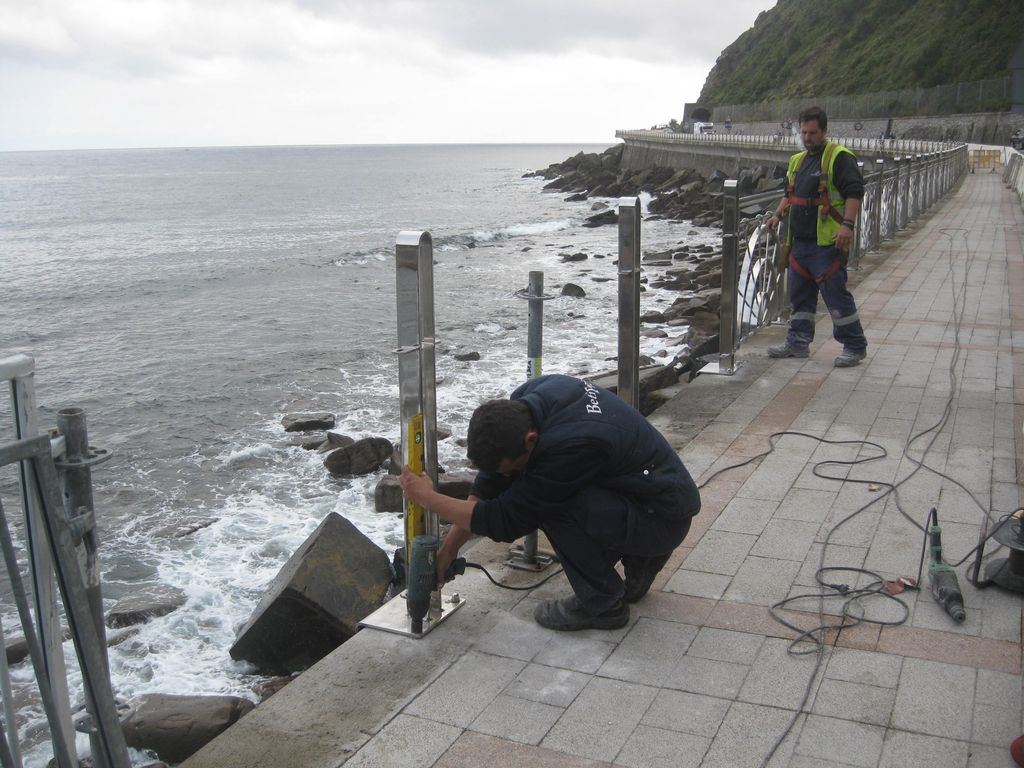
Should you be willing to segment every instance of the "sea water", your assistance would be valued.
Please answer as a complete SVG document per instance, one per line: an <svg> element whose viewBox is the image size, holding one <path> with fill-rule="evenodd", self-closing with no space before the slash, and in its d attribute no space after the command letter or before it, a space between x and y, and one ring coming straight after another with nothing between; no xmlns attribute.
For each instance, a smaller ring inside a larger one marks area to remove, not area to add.
<svg viewBox="0 0 1024 768"><path fill-rule="evenodd" d="M260 679L246 663L231 661L227 651L266 587L292 553L330 512L342 514L389 554L403 541L400 515L374 512L373 490L382 473L340 480L327 474L320 454L289 445L280 418L292 411L331 411L345 435L399 438L394 246L400 230L427 230L433 237L439 421L455 433L439 445L440 463L451 470L467 466L458 444L474 407L486 398L506 396L526 375L527 302L516 297L532 270L543 270L546 292L557 296L567 281L585 288L585 298L557 298L544 304L544 371L586 376L615 368L617 227L583 228L595 201L569 202L523 174L601 145L414 145L212 148L0 153L0 357L23 352L35 358L40 425L53 426L57 409L74 406L85 409L91 444L112 451L113 459L92 471L106 606L149 586L170 585L186 593L184 607L144 624L138 633L110 650L111 678L119 698L148 693L255 695ZM684 223L648 220L642 230L643 251L718 242L719 232ZM666 339L642 339L642 353L670 358L683 349L674 328ZM0 494L8 511L17 509L17 477L10 466L0 470ZM31 701L32 667L27 661L11 670L22 700ZM22 734L38 732L42 709L29 702L19 714ZM667 307L676 295L653 289L642 293L642 311ZM0 399L0 443L13 438L10 402ZM7 594L1 608L7 636L16 635L17 615ZM43 765L50 751L43 744L30 754L29 765ZM82 697L69 643L73 696ZM459 363L454 354L476 351L481 359ZM561 254L587 253L583 262L562 262ZM188 526L205 526L186 536L177 535Z"/></svg>

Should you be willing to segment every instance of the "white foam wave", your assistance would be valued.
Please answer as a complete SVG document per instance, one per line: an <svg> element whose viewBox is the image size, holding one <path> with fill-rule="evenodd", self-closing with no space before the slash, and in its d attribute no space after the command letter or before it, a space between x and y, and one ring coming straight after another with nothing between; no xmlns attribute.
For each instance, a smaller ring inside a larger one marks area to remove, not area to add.
<svg viewBox="0 0 1024 768"><path fill-rule="evenodd" d="M574 222L569 219L560 219L562 220L515 224L495 230L479 231L474 232L472 236L476 242L489 242L517 237L543 235L564 231L574 226Z"/></svg>

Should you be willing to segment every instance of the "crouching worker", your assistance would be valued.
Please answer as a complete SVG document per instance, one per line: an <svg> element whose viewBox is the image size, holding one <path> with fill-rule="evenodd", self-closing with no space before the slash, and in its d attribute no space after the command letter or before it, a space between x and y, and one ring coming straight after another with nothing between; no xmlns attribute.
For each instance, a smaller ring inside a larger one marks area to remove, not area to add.
<svg viewBox="0 0 1024 768"><path fill-rule="evenodd" d="M641 599L689 529L691 519L700 509L700 495L686 468L663 436L638 412L614 394L587 381L560 375L547 375L528 380L506 400L492 400L481 405L473 414L468 429L468 457L480 471L468 500L459 500L437 493L428 477L403 469L401 484L407 497L454 525L437 552L439 579L472 533L508 543L540 528L554 547L575 595L539 604L534 617L540 625L555 630L616 629L629 622L629 604ZM614 568L622 560L625 584Z"/></svg>

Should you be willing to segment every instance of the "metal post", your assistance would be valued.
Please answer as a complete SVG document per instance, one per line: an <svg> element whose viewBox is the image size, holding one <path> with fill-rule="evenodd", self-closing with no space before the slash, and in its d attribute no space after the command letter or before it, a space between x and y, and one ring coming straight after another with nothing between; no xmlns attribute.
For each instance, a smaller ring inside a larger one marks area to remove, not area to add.
<svg viewBox="0 0 1024 768"><path fill-rule="evenodd" d="M61 471L65 512L75 540L84 544L85 562L81 563L86 593L99 644L97 654L105 671L109 675L99 562L91 479L91 466L110 455L91 452L89 447L85 413L81 408L66 408L57 412L57 430L65 439L65 453L57 467ZM89 734L92 754L97 768L108 768L100 736L93 727ZM86 707L93 723L99 722L96 706L90 691L85 689Z"/></svg>
<svg viewBox="0 0 1024 768"><path fill-rule="evenodd" d="M737 332L737 320L739 257L739 240L738 236L739 216L739 195L738 180L729 179L724 182L723 197L722 278L720 305L719 352L717 362L712 362L700 369L701 374L733 375L737 367L735 359Z"/></svg>
<svg viewBox="0 0 1024 768"><path fill-rule="evenodd" d="M529 276L529 286L525 296L520 292L517 296L528 299L527 379L542 375L543 323L543 302L551 297L544 296L544 276L542 271L530 271ZM521 545L517 544L510 547L509 559L505 562L509 566L521 570L540 571L551 565L555 560L553 553L538 554L538 532L534 531L523 537Z"/></svg>
<svg viewBox="0 0 1024 768"><path fill-rule="evenodd" d="M905 163L903 158L895 157L896 167L896 189L895 212L893 233L894 237L897 231L904 228L905 226L909 188L909 184L903 183L908 180L909 165ZM906 186L907 191L903 190Z"/></svg>
<svg viewBox="0 0 1024 768"><path fill-rule="evenodd" d="M12 768L22 768L22 759L17 732L14 726L16 710L14 702L6 653L1 653L0 658L0 697L3 707L4 723L9 724L8 731L7 746L10 753L9 758ZM0 623L0 639L6 639L1 622Z"/></svg>
<svg viewBox="0 0 1024 768"><path fill-rule="evenodd" d="M853 240L851 244L851 251L849 264L849 268L853 270L859 270L862 248L862 232L864 229L864 216L859 214L853 229ZM857 164L863 179L864 169L864 161L858 161Z"/></svg>
<svg viewBox="0 0 1024 768"><path fill-rule="evenodd" d="M618 372L617 395L635 408L639 410L639 329L641 229L641 207L639 198L624 198L618 200L618 277Z"/></svg>
<svg viewBox="0 0 1024 768"><path fill-rule="evenodd" d="M436 408L436 348L434 313L432 237L427 231L401 231L396 240L396 281L400 414L403 462L415 471L426 473L437 487L438 479ZM443 603L440 589L431 594L429 613L418 630L414 628L405 605L404 593L361 621L360 625L414 637L423 636L465 602L456 593L448 603ZM411 566L413 538L420 535L440 536L438 515L405 499L403 503L406 561Z"/></svg>
<svg viewBox="0 0 1024 768"><path fill-rule="evenodd" d="M39 497L27 473L27 468L23 462L19 467L19 476L26 526L26 548L29 559L30 592L43 651L46 674L58 723L50 722L51 737L62 741L67 754L76 755L76 750L63 649L63 636L56 598L54 562L47 542ZM34 383L34 359L25 355L17 355L0 361L1 377L10 381L16 440L22 440L38 436Z"/></svg>
<svg viewBox="0 0 1024 768"><path fill-rule="evenodd" d="M875 188L875 198L876 202L872 214L872 220L871 224L872 230L871 241L873 249L879 249L881 245L881 217L884 200L884 177L885 167L884 160L880 158L875 161L877 176Z"/></svg>

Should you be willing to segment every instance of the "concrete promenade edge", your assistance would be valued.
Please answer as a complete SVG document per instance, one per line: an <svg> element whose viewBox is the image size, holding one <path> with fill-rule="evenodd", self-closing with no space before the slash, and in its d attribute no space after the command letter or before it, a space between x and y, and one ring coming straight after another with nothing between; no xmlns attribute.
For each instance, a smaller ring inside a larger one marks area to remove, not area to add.
<svg viewBox="0 0 1024 768"><path fill-rule="evenodd" d="M947 560L956 562L976 546L986 512L993 520L1021 506L1020 472L1024 458L1024 211L996 173L977 173L908 230L867 258L851 281L869 342L868 357L858 368L834 369L832 359L840 350L822 313L809 359L770 360L764 350L781 339L785 328L767 328L742 346L738 373L730 377L698 376L651 416L701 483L704 506L687 536L623 630L556 633L536 626L531 615L538 601L569 592L563 575L525 593L500 590L474 570L455 582L468 604L420 641L376 631L361 632L249 714L183 764L186 768L510 767L754 768L786 733L768 765L782 767L1013 768L1007 747L1024 729L1022 717L1021 595L993 587L979 590L967 581L968 563L957 567L968 619L957 626L925 590L869 599L847 610L878 621L826 632L821 648L803 642L790 654L795 632L772 618L770 605L806 594L780 613L803 630L839 621L845 596L818 598L817 566L866 569L888 580L917 574L927 512L937 507ZM502 567L506 547L485 542L473 548L469 559L487 564L499 581L524 584L538 577ZM860 571L834 570L824 580L856 588L874 580ZM769 455L717 474L768 449L772 434L788 430Z"/></svg>

